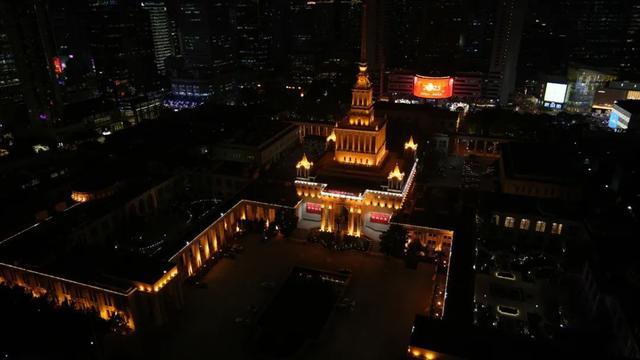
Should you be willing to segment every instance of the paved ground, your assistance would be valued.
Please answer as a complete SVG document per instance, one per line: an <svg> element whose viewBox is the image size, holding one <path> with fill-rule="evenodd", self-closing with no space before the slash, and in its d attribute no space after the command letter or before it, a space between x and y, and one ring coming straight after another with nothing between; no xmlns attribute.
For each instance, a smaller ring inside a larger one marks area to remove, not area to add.
<svg viewBox="0 0 640 360"><path fill-rule="evenodd" d="M253 341L256 331L255 320L268 305L293 266L298 265L327 270L352 269L352 280L344 295L356 301L355 310L335 310L330 317L320 338L302 349L294 359L401 359L405 353L414 315L427 310L433 283L433 265L421 264L418 270L407 269L402 261L378 255L366 255L354 252L331 252L317 245L285 240L277 240L267 243L260 243L255 235L243 240L245 251L233 260L223 259L204 278L208 288L184 287L186 307L170 326L155 334L141 335L129 340L142 349L139 353L125 356L120 352L114 352L113 358L200 359L260 359L258 355L252 353ZM259 285L265 281L277 283L275 289L266 289ZM236 318L249 318L248 324L236 323ZM252 315L249 306L257 306L257 313Z"/></svg>

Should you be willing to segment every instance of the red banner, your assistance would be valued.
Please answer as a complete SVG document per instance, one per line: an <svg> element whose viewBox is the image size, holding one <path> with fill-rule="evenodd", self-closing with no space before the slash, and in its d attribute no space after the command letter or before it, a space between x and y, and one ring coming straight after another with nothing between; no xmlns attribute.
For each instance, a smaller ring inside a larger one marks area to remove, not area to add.
<svg viewBox="0 0 640 360"><path fill-rule="evenodd" d="M390 219L390 215L389 214L377 213L372 213L370 216L370 221L374 223L387 224L388 224Z"/></svg>
<svg viewBox="0 0 640 360"><path fill-rule="evenodd" d="M453 93L453 77L428 77L417 75L414 78L414 85L413 94L417 97L429 99L443 99L450 98Z"/></svg>
<svg viewBox="0 0 640 360"><path fill-rule="evenodd" d="M306 206L306 211L307 213L316 214L321 214L322 210L322 208L320 204L312 203L307 203Z"/></svg>

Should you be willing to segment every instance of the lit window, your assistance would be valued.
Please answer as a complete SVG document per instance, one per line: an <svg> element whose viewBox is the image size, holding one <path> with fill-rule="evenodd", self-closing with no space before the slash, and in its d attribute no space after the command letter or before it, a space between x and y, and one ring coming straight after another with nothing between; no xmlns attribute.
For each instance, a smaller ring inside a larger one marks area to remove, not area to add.
<svg viewBox="0 0 640 360"><path fill-rule="evenodd" d="M504 226L507 228L513 228L514 226L514 222L515 222L513 217L506 217L505 220Z"/></svg>
<svg viewBox="0 0 640 360"><path fill-rule="evenodd" d="M522 219L520 222L520 229L523 230L529 230L530 224L530 220L528 219Z"/></svg>
<svg viewBox="0 0 640 360"><path fill-rule="evenodd" d="M562 224L552 223L552 227L551 232L553 234L561 234L563 225Z"/></svg>
<svg viewBox="0 0 640 360"><path fill-rule="evenodd" d="M500 219L499 215L495 214L492 217L492 221L495 225L499 225Z"/></svg>
<svg viewBox="0 0 640 360"><path fill-rule="evenodd" d="M544 232L546 227L546 223L542 221L537 221L536 224L536 232Z"/></svg>

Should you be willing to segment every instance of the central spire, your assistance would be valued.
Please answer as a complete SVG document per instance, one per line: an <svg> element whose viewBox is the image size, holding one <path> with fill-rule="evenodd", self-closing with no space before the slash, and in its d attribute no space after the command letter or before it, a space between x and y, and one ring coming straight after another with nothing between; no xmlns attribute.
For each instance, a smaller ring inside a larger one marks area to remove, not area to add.
<svg viewBox="0 0 640 360"><path fill-rule="evenodd" d="M360 57L360 66L361 72L365 72L367 68L367 14L368 10L367 1L363 0L362 7L361 33ZM361 69L364 68L364 70Z"/></svg>

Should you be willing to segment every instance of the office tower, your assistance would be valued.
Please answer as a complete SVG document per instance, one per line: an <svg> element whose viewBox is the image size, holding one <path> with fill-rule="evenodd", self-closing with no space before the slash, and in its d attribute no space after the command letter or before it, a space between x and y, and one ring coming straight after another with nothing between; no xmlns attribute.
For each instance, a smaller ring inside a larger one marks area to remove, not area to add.
<svg viewBox="0 0 640 360"><path fill-rule="evenodd" d="M61 95L65 104L77 102L98 97L100 93L95 72L92 65L92 59L89 49L88 18L88 6L87 2L72 0L57 0L49 3L49 20L51 25L56 55L54 67L57 82L61 90Z"/></svg>
<svg viewBox="0 0 640 360"><path fill-rule="evenodd" d="M462 0L462 14L458 16L461 17L463 22L460 35L460 51L456 60L456 72L469 72L469 71L485 73L489 66L489 60L492 49L496 18L497 0Z"/></svg>
<svg viewBox="0 0 640 360"><path fill-rule="evenodd" d="M19 78L21 82L23 97L31 123L35 125L52 125L60 121L62 103L58 86L56 80L56 74L59 70L55 58L55 46L48 16L48 10L46 4L39 0L9 0L0 2L0 15L2 23L1 27L6 34L5 41L9 40L12 49ZM9 65L5 72L12 73L13 65ZM5 44L5 49L9 48Z"/></svg>
<svg viewBox="0 0 640 360"><path fill-rule="evenodd" d="M157 80L157 72L151 28L148 13L142 8L141 3L126 1L110 1L90 0L89 5L89 46L96 72L102 89L108 96L120 99L155 89L158 85Z"/></svg>
<svg viewBox="0 0 640 360"><path fill-rule="evenodd" d="M22 100L22 94L20 88L21 85L14 53L7 34L3 28L4 24L2 18L0 18L0 104L13 103Z"/></svg>
<svg viewBox="0 0 640 360"><path fill-rule="evenodd" d="M256 72L265 70L270 67L270 51L273 41L271 22L272 13L266 0L240 0L235 3L233 10L233 23L238 65L242 68Z"/></svg>
<svg viewBox="0 0 640 360"><path fill-rule="evenodd" d="M624 59L622 67L622 71L624 75L637 77L640 72L640 1L636 1L631 4L631 7L628 12L627 25L624 43L625 44Z"/></svg>
<svg viewBox="0 0 640 360"><path fill-rule="evenodd" d="M318 49L314 45L314 26L313 16L314 4L296 0L290 2L287 14L288 18L288 31L287 47L289 70L292 79L295 85L302 85L311 83L313 79L315 71L315 65L317 62Z"/></svg>
<svg viewBox="0 0 640 360"><path fill-rule="evenodd" d="M486 97L497 100L500 104L507 105L509 97L515 88L517 71L517 67L521 38L525 15L526 7L526 0L499 0L493 45L491 56Z"/></svg>
<svg viewBox="0 0 640 360"><path fill-rule="evenodd" d="M571 10L575 25L574 31L572 35L572 44L570 60L585 65L620 69L624 59L626 32L626 20L630 13L630 2L623 0L576 0L571 3Z"/></svg>
<svg viewBox="0 0 640 360"><path fill-rule="evenodd" d="M142 8L148 13L151 33L153 41L153 46L156 68L160 74L165 74L165 61L167 57L174 55L174 47L172 41L172 37L170 24L166 5L164 0L152 0L142 2Z"/></svg>
<svg viewBox="0 0 640 360"><path fill-rule="evenodd" d="M180 49L181 59L183 63L171 77L171 93L175 96L190 98L188 106L193 103L201 103L207 98L213 96L215 101L227 102L234 89L234 82L233 73L235 65L235 60L233 42L233 29L231 19L231 1L184 0L178 4L177 13L177 21L180 34Z"/></svg>
<svg viewBox="0 0 640 360"><path fill-rule="evenodd" d="M421 62L420 51L420 44L422 40L424 32L425 10L425 2L417 0L400 0L394 1L386 0L384 6L385 16L387 20L385 24L385 35L388 44L393 45L393 50L387 51L387 67L393 69L414 69L420 66Z"/></svg>

